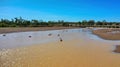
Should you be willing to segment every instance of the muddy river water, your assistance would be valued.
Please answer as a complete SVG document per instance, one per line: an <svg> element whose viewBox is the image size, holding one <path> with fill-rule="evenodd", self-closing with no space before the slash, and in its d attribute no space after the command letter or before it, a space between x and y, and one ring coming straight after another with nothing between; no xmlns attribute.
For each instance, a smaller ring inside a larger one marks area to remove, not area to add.
<svg viewBox="0 0 120 67"><path fill-rule="evenodd" d="M15 33L11 33L5 34L7 36L3 36L3 34L0 34L0 67L120 67L120 54L118 53L114 53L113 51L115 47L115 45L120 45L120 41L119 40L117 41L106 40L102 39L95 35L93 35L90 29L65 29L63 30L44 31L19 32ZM62 40L64 41L60 42L60 38L64 39ZM51 34L50 36L48 35ZM59 37L58 35L59 33Z"/></svg>

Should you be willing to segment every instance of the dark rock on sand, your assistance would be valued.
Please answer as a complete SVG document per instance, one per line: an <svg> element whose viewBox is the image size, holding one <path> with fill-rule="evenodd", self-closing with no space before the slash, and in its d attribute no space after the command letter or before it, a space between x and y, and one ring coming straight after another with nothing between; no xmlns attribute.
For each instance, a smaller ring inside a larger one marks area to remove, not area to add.
<svg viewBox="0 0 120 67"><path fill-rule="evenodd" d="M4 33L3 36L6 36Z"/></svg>
<svg viewBox="0 0 120 67"><path fill-rule="evenodd" d="M119 53L120 53L120 45L116 45L116 50L115 48L114 52Z"/></svg>
<svg viewBox="0 0 120 67"><path fill-rule="evenodd" d="M50 34L49 32L48 36L52 36L51 32Z"/></svg>
<svg viewBox="0 0 120 67"><path fill-rule="evenodd" d="M60 34L57 35L60 36Z"/></svg>
<svg viewBox="0 0 120 67"><path fill-rule="evenodd" d="M60 38L60 42L64 41L62 40L64 39Z"/></svg>
<svg viewBox="0 0 120 67"><path fill-rule="evenodd" d="M32 36L29 36L30 39Z"/></svg>

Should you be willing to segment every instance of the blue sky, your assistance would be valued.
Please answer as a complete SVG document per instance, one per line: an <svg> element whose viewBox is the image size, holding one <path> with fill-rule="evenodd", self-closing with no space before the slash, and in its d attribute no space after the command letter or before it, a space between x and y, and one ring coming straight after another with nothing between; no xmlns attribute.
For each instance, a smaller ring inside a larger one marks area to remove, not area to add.
<svg viewBox="0 0 120 67"><path fill-rule="evenodd" d="M0 4L0 18L4 18L9 19L16 17L20 17L20 16L26 19L36 19L41 20L41 19L46 21L51 20L56 20L54 21L58 20L73 21L80 21L85 19L87 20L91 20L93 19L97 21L99 20L116 21L120 22L120 0L0 0L1 1Z"/></svg>

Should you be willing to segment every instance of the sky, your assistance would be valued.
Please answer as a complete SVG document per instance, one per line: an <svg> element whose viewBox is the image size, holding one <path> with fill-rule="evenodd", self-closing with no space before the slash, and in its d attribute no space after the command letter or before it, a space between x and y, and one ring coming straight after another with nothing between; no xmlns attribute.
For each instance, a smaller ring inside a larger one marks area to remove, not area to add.
<svg viewBox="0 0 120 67"><path fill-rule="evenodd" d="M70 21L74 21L91 20L100 21L104 20L114 22L112 21L119 22L120 22L120 0L0 0L0 18L7 19L15 18L16 17L20 17L20 16L25 19L34 19L48 21L48 20L55 21L59 20Z"/></svg>

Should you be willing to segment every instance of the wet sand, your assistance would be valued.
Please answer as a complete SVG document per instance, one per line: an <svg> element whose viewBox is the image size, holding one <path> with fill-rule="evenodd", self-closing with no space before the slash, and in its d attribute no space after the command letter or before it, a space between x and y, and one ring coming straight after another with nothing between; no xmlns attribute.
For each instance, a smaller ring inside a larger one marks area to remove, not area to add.
<svg viewBox="0 0 120 67"><path fill-rule="evenodd" d="M104 39L109 40L120 40L120 28L107 28L105 29L101 29L93 30L93 34L94 34ZM113 51L113 52L118 53L120 53L120 44L119 44L114 47L116 47Z"/></svg>
<svg viewBox="0 0 120 67"><path fill-rule="evenodd" d="M109 28L107 29L103 29L93 30L93 34L95 34L104 39L109 40L120 40L120 28L115 28L117 29L113 28Z"/></svg>
<svg viewBox="0 0 120 67"><path fill-rule="evenodd" d="M8 28L10 27L6 28L0 28L0 34L7 33L20 32L34 31L43 31L50 30L54 30L67 29L71 29L78 28L80 27L19 27L13 28L15 27L11 28L13 27Z"/></svg>
<svg viewBox="0 0 120 67"><path fill-rule="evenodd" d="M68 40L64 40L64 38L62 42L59 41L59 40L52 42L34 45L26 46L17 48L9 49L2 49L0 52L0 67L120 67L120 54L112 53L113 50L112 50L115 45L116 44L120 43L120 42L113 42L101 41L88 38L83 32L83 34L79 33L75 33L73 34L75 38ZM73 36L66 34L65 34L66 36L73 37Z"/></svg>

